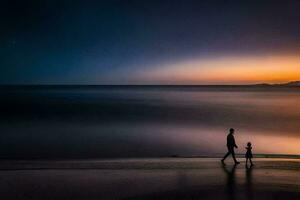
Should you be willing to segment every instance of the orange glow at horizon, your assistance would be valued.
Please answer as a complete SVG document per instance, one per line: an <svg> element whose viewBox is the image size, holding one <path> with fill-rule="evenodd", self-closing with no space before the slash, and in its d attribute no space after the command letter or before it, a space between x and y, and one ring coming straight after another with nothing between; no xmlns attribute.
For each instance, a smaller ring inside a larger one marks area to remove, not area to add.
<svg viewBox="0 0 300 200"><path fill-rule="evenodd" d="M149 81L190 84L246 84L267 82L268 83L279 83L300 80L300 56L267 56L265 57L261 56L253 57L227 57L206 59L194 60L161 66L141 74L139 76Z"/></svg>
<svg viewBox="0 0 300 200"><path fill-rule="evenodd" d="M258 134L256 135L239 136L239 140L244 141L253 141L255 142L254 147L256 153L263 154L291 154L298 155L300 154L299 145L300 141L299 137L283 135L268 135Z"/></svg>

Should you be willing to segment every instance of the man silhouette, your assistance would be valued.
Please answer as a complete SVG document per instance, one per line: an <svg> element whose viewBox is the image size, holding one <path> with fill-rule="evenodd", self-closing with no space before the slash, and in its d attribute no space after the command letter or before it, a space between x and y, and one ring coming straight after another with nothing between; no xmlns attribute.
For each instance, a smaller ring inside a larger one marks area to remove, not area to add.
<svg viewBox="0 0 300 200"><path fill-rule="evenodd" d="M229 134L227 136L227 145L228 151L221 161L225 166L225 163L224 162L227 157L231 154L235 163L235 165L239 164L241 163L237 161L235 157L235 155L234 148L238 148L237 144L236 146L234 135L233 135L235 130L232 127L229 131Z"/></svg>

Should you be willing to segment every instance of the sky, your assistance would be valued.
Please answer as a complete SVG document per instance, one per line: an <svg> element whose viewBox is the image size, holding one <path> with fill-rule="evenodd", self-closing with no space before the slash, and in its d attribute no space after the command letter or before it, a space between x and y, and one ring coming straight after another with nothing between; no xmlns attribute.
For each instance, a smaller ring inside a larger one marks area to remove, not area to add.
<svg viewBox="0 0 300 200"><path fill-rule="evenodd" d="M112 0L108 1L74 0L40 0L17 1L11 0L2 2L0 10L0 84L247 84L267 82L274 83L300 80L300 11L300 1L293 0L281 1L237 1L221 0L217 1L181 0Z"/></svg>

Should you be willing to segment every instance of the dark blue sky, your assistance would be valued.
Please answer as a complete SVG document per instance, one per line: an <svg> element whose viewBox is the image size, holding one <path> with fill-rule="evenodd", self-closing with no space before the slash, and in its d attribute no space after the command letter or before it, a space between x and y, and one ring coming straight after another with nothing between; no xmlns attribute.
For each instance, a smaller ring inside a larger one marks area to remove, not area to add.
<svg viewBox="0 0 300 200"><path fill-rule="evenodd" d="M214 58L220 56L226 56L282 54L298 54L300 49L300 29L299 25L300 17L300 1L228 1L156 0L132 0L108 1L44 0L12 1L2 2L0 10L1 25L0 40L0 84L143 84L142 80L137 81L136 72L146 72L153 67L179 62L191 59Z"/></svg>

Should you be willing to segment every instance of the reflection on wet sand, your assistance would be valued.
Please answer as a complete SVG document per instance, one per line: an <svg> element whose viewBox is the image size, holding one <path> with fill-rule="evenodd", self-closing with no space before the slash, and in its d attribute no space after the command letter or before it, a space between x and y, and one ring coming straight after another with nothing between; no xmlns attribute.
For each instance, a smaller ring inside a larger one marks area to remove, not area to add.
<svg viewBox="0 0 300 200"><path fill-rule="evenodd" d="M199 199L214 200L218 199L239 200L252 200L275 199L279 200L283 199L296 200L300 200L300 161L296 159L255 159L255 168L245 169L244 162L239 165L235 166L228 164L228 166L221 166L218 159L202 159L162 158L160 159L147 159L109 160L101 161L97 160L81 161L59 161L53 162L47 161L16 162L18 163L10 162L14 166L18 165L18 170L7 170L9 161L5 164L6 170L4 170L4 163L0 161L0 178L0 199L21 199L19 193L24 197L29 197L34 200L45 199L75 199L79 200L92 199L168 199Z"/></svg>
<svg viewBox="0 0 300 200"><path fill-rule="evenodd" d="M245 183L246 191L246 195L248 200L252 200L253 198L252 177L252 171L253 167L251 165L250 167L246 166L246 185Z"/></svg>
<svg viewBox="0 0 300 200"><path fill-rule="evenodd" d="M222 165L222 168L226 175L226 195L228 199L229 200L235 200L236 198L235 194L236 192L236 187L235 172L237 165L233 165L230 170L228 166Z"/></svg>
<svg viewBox="0 0 300 200"><path fill-rule="evenodd" d="M238 191L244 188L243 187L242 185L240 186L236 183L238 178L236 178L236 171L237 165L230 166L222 165L222 169L225 175L226 179L225 192L226 190L226 199L231 200L239 199L237 197L237 195ZM246 166L245 169L245 184L244 186L246 199L251 200L253 199L253 194L252 177L252 173L253 167L251 166Z"/></svg>

